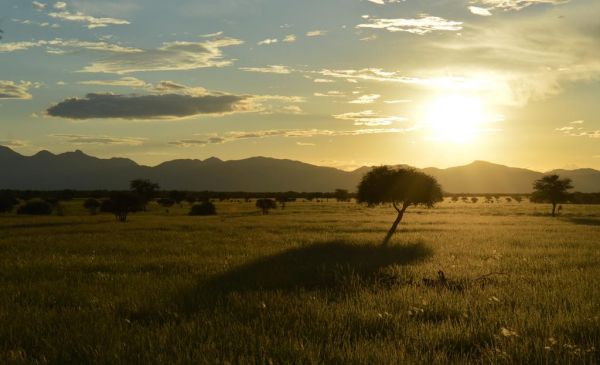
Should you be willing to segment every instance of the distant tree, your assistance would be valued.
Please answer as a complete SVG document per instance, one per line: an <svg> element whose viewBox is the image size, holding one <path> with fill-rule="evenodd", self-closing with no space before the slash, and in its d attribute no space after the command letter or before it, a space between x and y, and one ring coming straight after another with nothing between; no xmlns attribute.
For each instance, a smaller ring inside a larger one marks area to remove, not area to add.
<svg viewBox="0 0 600 365"><path fill-rule="evenodd" d="M175 201L169 198L162 198L157 200L157 203L163 207L164 209L165 207L166 212L169 213L169 208L171 208L175 203Z"/></svg>
<svg viewBox="0 0 600 365"><path fill-rule="evenodd" d="M102 206L102 210L110 212L114 214L116 219L121 222L126 222L128 214L142 210L143 204L138 194L131 192L114 192L107 201L103 202Z"/></svg>
<svg viewBox="0 0 600 365"><path fill-rule="evenodd" d="M52 205L46 201L37 199L28 201L17 210L17 214L24 215L52 215Z"/></svg>
<svg viewBox="0 0 600 365"><path fill-rule="evenodd" d="M195 196L191 194L187 194L185 198L185 201L190 204L192 204L196 202L197 200L196 196Z"/></svg>
<svg viewBox="0 0 600 365"><path fill-rule="evenodd" d="M11 212L18 203L18 201L15 196L11 193L7 192L0 192L0 213L6 213Z"/></svg>
<svg viewBox="0 0 600 365"><path fill-rule="evenodd" d="M431 208L435 203L443 200L443 194L440 186L435 178L421 172L410 169L399 169L395 170L385 166L381 166L373 169L364 176L358 186L357 199L359 203L366 203L370 206L391 202L398 215L395 220L382 243L383 245L387 245L402 219L407 208L412 205L423 205Z"/></svg>
<svg viewBox="0 0 600 365"><path fill-rule="evenodd" d="M533 187L534 191L531 197L532 201L537 202L548 202L552 204L552 215L554 218L556 211L556 207L558 203L562 203L567 201L569 197L568 190L574 188L571 184L571 179L567 178L561 180L559 175L547 175L534 182Z"/></svg>
<svg viewBox="0 0 600 365"><path fill-rule="evenodd" d="M180 205L186 199L187 195L187 193L182 191L172 191L170 192L169 193L169 198L177 204Z"/></svg>
<svg viewBox="0 0 600 365"><path fill-rule="evenodd" d="M209 201L208 200L199 204L193 205L189 213L190 216L200 216L215 215L217 214L215 205Z"/></svg>
<svg viewBox="0 0 600 365"><path fill-rule="evenodd" d="M97 200L93 198L89 198L84 201L83 207L89 211L91 215L96 215L101 205L101 203Z"/></svg>
<svg viewBox="0 0 600 365"><path fill-rule="evenodd" d="M277 207L275 200L271 199L264 198L260 199L257 199L255 204L257 208L261 209L263 215L268 215L270 209L276 209Z"/></svg>
<svg viewBox="0 0 600 365"><path fill-rule="evenodd" d="M69 190L67 189L61 191L56 194L56 199L59 201L71 201L75 197L75 193L73 190Z"/></svg>
<svg viewBox="0 0 600 365"><path fill-rule="evenodd" d="M454 196L451 198L452 202L458 202L459 198L460 197Z"/></svg>
<svg viewBox="0 0 600 365"><path fill-rule="evenodd" d="M345 189L336 189L334 193L334 195L335 199L339 202L346 202L350 201L350 193Z"/></svg>
<svg viewBox="0 0 600 365"><path fill-rule="evenodd" d="M475 204L476 203L477 203L479 199L476 197L472 197L471 200L471 202Z"/></svg>
<svg viewBox="0 0 600 365"><path fill-rule="evenodd" d="M505 199L507 203L511 203L512 202L512 198L510 197L506 197Z"/></svg>
<svg viewBox="0 0 600 365"><path fill-rule="evenodd" d="M521 203L523 199L520 195L515 195L514 197L513 195L513 200L517 202L517 203Z"/></svg>
<svg viewBox="0 0 600 365"><path fill-rule="evenodd" d="M149 180L145 179L135 179L130 182L130 189L138 195L138 199L141 204L142 210L146 211L146 206L148 202L152 200L155 196L160 188L158 184L154 183Z"/></svg>
<svg viewBox="0 0 600 365"><path fill-rule="evenodd" d="M282 194L278 194L276 197L276 201L280 204L282 210L284 210L286 206L286 203L290 201L291 200L288 196L287 194L283 193Z"/></svg>
<svg viewBox="0 0 600 365"><path fill-rule="evenodd" d="M468 197L465 196L461 198L462 201L466 203L468 202Z"/></svg>

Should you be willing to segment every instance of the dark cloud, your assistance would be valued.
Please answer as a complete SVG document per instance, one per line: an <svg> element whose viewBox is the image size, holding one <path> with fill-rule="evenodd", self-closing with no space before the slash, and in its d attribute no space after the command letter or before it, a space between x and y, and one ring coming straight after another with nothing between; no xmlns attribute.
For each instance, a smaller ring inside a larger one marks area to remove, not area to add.
<svg viewBox="0 0 600 365"><path fill-rule="evenodd" d="M206 114L222 114L245 111L248 106L244 103L251 96L224 94L186 95L178 94L143 95L123 95L90 93L84 98L71 98L63 101L47 109L47 115L72 119L116 118L125 119L157 119L180 118Z"/></svg>

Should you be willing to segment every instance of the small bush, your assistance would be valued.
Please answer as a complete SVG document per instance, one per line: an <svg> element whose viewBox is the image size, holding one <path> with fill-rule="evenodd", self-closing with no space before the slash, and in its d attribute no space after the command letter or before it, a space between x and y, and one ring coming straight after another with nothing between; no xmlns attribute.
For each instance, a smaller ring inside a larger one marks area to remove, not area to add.
<svg viewBox="0 0 600 365"><path fill-rule="evenodd" d="M14 206L18 204L18 202L16 198L10 194L6 193L0 193L0 213L7 213L12 211L14 207Z"/></svg>
<svg viewBox="0 0 600 365"><path fill-rule="evenodd" d="M52 205L46 201L38 200L32 200L27 202L17 210L17 214L24 215L52 215Z"/></svg>
<svg viewBox="0 0 600 365"><path fill-rule="evenodd" d="M89 211L91 215L93 215L97 214L99 207L100 209L101 204L99 201L93 198L86 199L83 205L83 207Z"/></svg>
<svg viewBox="0 0 600 365"><path fill-rule="evenodd" d="M190 211L189 215L192 216L199 216L216 215L216 208L214 204L208 201L206 201L199 204L197 204L193 205Z"/></svg>

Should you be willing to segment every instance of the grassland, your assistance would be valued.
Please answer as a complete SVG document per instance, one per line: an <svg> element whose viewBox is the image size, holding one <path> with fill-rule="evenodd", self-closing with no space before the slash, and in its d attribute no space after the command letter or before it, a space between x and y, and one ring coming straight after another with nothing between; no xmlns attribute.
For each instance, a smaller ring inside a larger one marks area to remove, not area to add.
<svg viewBox="0 0 600 365"><path fill-rule="evenodd" d="M218 217L186 217L188 206L173 208L168 214L156 205L121 224L108 215L88 216L77 200L65 206L65 216L35 217L0 215L0 364L318 364L598 364L600 356L600 206L566 206L560 219L548 217L549 206L526 203L484 204L442 203L432 210L411 208L389 247L378 247L394 216L391 207L369 209L352 203L292 203L268 216L260 216L251 203L217 203ZM437 275L442 269L446 281Z"/></svg>

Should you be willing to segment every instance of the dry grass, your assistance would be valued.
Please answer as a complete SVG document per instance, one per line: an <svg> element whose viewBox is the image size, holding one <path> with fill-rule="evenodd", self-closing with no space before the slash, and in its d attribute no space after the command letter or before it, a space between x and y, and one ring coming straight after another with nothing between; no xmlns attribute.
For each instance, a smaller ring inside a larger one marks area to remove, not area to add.
<svg viewBox="0 0 600 365"><path fill-rule="evenodd" d="M565 206L563 218L548 218L548 206L528 204L442 203L434 210L410 209L389 248L377 247L394 217L391 208L368 209L351 203L292 203L266 217L259 214L251 203L217 203L218 217L187 217L187 207L171 209L169 215L157 206L121 225L108 215L87 216L76 201L66 206L64 217L0 217L0 363L103 364L212 364L219 363L264 364L272 363L409 364L596 364L600 357L600 206ZM440 269L450 285L435 285ZM506 273L473 280L490 272Z"/></svg>

